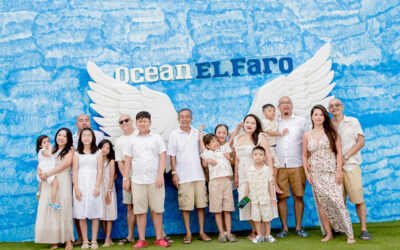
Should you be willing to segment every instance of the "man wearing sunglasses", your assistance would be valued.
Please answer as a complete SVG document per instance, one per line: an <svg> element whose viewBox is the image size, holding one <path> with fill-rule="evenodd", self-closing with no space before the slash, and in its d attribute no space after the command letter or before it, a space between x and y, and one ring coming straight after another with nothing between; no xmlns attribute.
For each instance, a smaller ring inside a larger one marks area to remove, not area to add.
<svg viewBox="0 0 400 250"><path fill-rule="evenodd" d="M362 162L361 155L361 149L364 145L364 135L358 119L346 116L343 114L344 106L340 100L335 98L329 102L328 108L333 117L332 121L338 132L341 141L343 160L343 176L344 198L346 204L347 194L349 195L349 201L356 205L356 209L361 225L361 231L360 240L370 240L372 239L371 235L367 232L366 218L367 211L363 196L362 177L360 166Z"/></svg>
<svg viewBox="0 0 400 250"><path fill-rule="evenodd" d="M117 138L115 144L115 161L117 162L120 173L123 174L124 172L125 160L124 162L125 157L123 153L125 147L130 139L133 138L136 133L133 127L133 122L129 114L122 114L119 118L118 122L121 129L124 134ZM118 245L124 245L128 243L134 242L134 228L136 219L133 210L133 205L132 194L131 190L127 191L123 189L123 204L127 206L127 217L128 233L127 237L119 241Z"/></svg>

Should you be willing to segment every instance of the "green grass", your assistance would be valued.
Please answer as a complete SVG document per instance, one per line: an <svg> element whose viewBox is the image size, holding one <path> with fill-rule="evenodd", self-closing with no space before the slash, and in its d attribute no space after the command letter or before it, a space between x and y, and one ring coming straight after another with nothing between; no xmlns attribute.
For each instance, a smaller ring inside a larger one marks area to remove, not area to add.
<svg viewBox="0 0 400 250"><path fill-rule="evenodd" d="M173 235L171 238L175 241L172 245L172 249L183 249L187 250L196 249L227 249L231 250L236 249L263 249L267 248L272 249L365 249L400 249L400 221L394 221L396 222L374 223L368 223L368 230L373 237L373 241L362 241L358 238L360 234L359 224L353 224L354 232L357 242L352 245L346 244L346 236L342 235L336 236L333 240L324 243L320 242L322 235L319 227L306 228L311 235L310 238L302 239L294 234L294 230L290 230L290 235L284 239L278 239L278 243L274 244L267 243L255 244L244 238L250 232L237 232L238 241L234 243L219 243L215 234L211 235L214 241L208 243L197 240L197 235L193 235L193 242L189 245L185 245L181 243L183 239L183 235ZM18 243L0 242L0 249L48 249L50 245L46 244L35 244L31 242ZM112 247L102 248L100 243L100 249L131 249L132 243L122 247L115 244ZM161 248L152 246L154 238L148 238L150 246L146 249L159 249ZM277 233L277 230L273 230L273 234ZM76 247L73 249L80 249L80 247ZM113 241L117 244L117 239Z"/></svg>

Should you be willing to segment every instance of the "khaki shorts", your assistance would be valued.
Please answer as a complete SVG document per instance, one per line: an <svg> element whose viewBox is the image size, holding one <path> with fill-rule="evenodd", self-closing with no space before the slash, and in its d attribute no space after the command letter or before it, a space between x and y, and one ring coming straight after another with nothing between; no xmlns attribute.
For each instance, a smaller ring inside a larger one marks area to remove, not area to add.
<svg viewBox="0 0 400 250"><path fill-rule="evenodd" d="M165 190L164 186L160 188L157 188L155 183L149 184L137 184L132 182L132 192L134 208L134 214L142 214L147 213L149 208L151 212L159 213L163 213L164 211Z"/></svg>
<svg viewBox="0 0 400 250"><path fill-rule="evenodd" d="M127 205L131 205L133 204L132 197L132 192L128 192L124 190L122 191L123 195L123 204Z"/></svg>
<svg viewBox="0 0 400 250"><path fill-rule="evenodd" d="M207 193L205 183L205 181L194 181L196 182L191 182L179 184L178 187L178 197L179 209L182 210L189 211L194 209L194 205L197 208L203 208L207 207L208 200L207 199Z"/></svg>
<svg viewBox="0 0 400 250"><path fill-rule="evenodd" d="M362 182L361 171L360 167L357 165L349 172L345 172L347 171L343 170L343 195L345 202L347 198L347 193L349 196L349 201L354 204L360 204L364 203L363 191Z"/></svg>
<svg viewBox="0 0 400 250"><path fill-rule="evenodd" d="M220 213L224 211L235 211L231 181L229 177L224 177L220 178L214 179L209 182L209 212L214 213Z"/></svg>
<svg viewBox="0 0 400 250"><path fill-rule="evenodd" d="M278 168L278 170L276 180L279 187L282 191L284 193L280 194L277 194L277 198L285 198L290 197L290 189L295 197L296 196L300 197L304 196L305 184L306 179L304 171L303 166L300 167L294 168Z"/></svg>

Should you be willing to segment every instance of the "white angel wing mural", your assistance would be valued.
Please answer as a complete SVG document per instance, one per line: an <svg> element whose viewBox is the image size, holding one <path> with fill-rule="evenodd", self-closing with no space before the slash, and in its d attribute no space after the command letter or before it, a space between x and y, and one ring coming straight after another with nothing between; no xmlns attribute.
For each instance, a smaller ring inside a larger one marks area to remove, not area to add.
<svg viewBox="0 0 400 250"><path fill-rule="evenodd" d="M270 103L276 106L278 105L279 98L286 95L292 99L293 105L293 112L298 115L306 117L310 116L310 111L313 106L317 104L321 104L327 107L328 103L334 96L327 97L336 84L331 82L335 72L331 71L332 62L328 59L330 52L330 43L326 43L313 57L286 76L281 76L265 84L260 88L255 96L251 107L248 113L253 113L262 118L262 106L265 104Z"/></svg>
<svg viewBox="0 0 400 250"><path fill-rule="evenodd" d="M169 97L164 93L152 90L142 85L140 86L140 90L132 86L117 80L107 75L93 62L88 62L87 67L88 73L95 82L89 82L90 89L87 93L93 102L89 105L101 116L92 118L102 127L99 128L111 137L109 138L113 141L123 133L118 124L118 120L121 114L129 114L133 119L139 111L148 111L152 116L152 123L151 130L161 135L167 143L169 135L172 131L178 127L177 113ZM169 172L169 164L167 164L167 172Z"/></svg>

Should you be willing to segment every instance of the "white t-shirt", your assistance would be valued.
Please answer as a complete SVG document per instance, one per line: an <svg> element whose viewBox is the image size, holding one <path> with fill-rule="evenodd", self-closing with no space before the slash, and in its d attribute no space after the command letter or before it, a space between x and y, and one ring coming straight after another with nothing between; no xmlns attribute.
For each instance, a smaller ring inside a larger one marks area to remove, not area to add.
<svg viewBox="0 0 400 250"><path fill-rule="evenodd" d="M100 145L98 144L104 139L104 135L101 131L93 130L96 138L96 145ZM75 150L77 150L79 138L78 132L76 132L73 136L73 146Z"/></svg>
<svg viewBox="0 0 400 250"><path fill-rule="evenodd" d="M178 177L180 184L197 181L204 181L205 179L200 160L199 131L192 126L189 134L185 132L179 128L175 130L171 133L169 137L168 148L168 155L176 157L176 173Z"/></svg>
<svg viewBox="0 0 400 250"><path fill-rule="evenodd" d="M357 118L344 116L344 118L337 128L338 133L341 140L342 154L344 155L356 144L357 138L359 134L364 136L363 131L359 122ZM362 161L361 154L361 150L359 150L346 161L343 168L346 172L350 172L356 165L361 165Z"/></svg>
<svg viewBox="0 0 400 250"><path fill-rule="evenodd" d="M303 136L305 132L309 130L309 124L307 124L305 118L293 114L289 119L283 120L280 116L278 123L279 132L282 132L286 127L290 131L285 135L277 138L276 154L280 163L280 168L294 168L299 167L303 165L302 160L302 146Z"/></svg>
<svg viewBox="0 0 400 250"><path fill-rule="evenodd" d="M231 146L230 148L229 143L225 143L219 147L216 151L218 152L227 153L231 153L232 151Z"/></svg>
<svg viewBox="0 0 400 250"><path fill-rule="evenodd" d="M135 130L132 134L128 135L122 135L116 139L115 144L115 161L124 161L125 157L124 152L124 150L127 144L130 139L131 138L138 134L137 130Z"/></svg>
<svg viewBox="0 0 400 250"><path fill-rule="evenodd" d="M208 164L208 165L210 180L221 177L228 177L233 175L232 168L230 163L225 157L223 152L214 151L207 149L201 154L201 157L205 160L209 158L213 159L213 160L217 161L218 164L215 166L211 164Z"/></svg>
<svg viewBox="0 0 400 250"><path fill-rule="evenodd" d="M132 157L132 162L131 171L132 175L131 179L134 183L139 184L150 184L155 183L158 175L159 165L159 154L166 152L166 148L162 137L158 134L150 132L148 135L142 136L138 133L134 136L128 140L127 144L124 150L124 155Z"/></svg>

